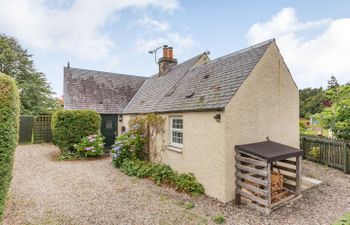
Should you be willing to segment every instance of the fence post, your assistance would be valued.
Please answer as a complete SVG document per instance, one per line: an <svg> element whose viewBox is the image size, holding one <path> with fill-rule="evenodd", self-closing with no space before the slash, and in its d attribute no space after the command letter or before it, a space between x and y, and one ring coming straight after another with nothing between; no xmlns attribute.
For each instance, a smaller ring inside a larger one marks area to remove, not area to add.
<svg viewBox="0 0 350 225"><path fill-rule="evenodd" d="M345 151L345 156L344 154L345 160L344 171L345 173L349 173L350 171L350 158L349 160L350 156L350 144L348 143L344 145L345 149L344 147Z"/></svg>
<svg viewBox="0 0 350 225"><path fill-rule="evenodd" d="M348 165L348 156L347 152L348 153L347 146L346 142L343 146L343 152L344 162L343 169L344 173L347 173Z"/></svg>

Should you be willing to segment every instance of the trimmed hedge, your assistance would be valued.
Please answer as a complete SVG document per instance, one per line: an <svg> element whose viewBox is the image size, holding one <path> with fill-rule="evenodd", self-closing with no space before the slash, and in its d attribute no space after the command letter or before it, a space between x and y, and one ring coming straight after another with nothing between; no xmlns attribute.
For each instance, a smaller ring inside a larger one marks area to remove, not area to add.
<svg viewBox="0 0 350 225"><path fill-rule="evenodd" d="M52 131L53 143L59 147L62 153L75 152L74 145L80 143L83 137L99 133L101 119L100 115L96 112L92 110L59 110L54 113L52 117L51 125Z"/></svg>
<svg viewBox="0 0 350 225"><path fill-rule="evenodd" d="M8 76L0 73L0 221L1 223L5 202L6 196L12 176L12 169L14 152L17 145L18 136L19 118L20 107L18 90L16 84L14 80Z"/></svg>

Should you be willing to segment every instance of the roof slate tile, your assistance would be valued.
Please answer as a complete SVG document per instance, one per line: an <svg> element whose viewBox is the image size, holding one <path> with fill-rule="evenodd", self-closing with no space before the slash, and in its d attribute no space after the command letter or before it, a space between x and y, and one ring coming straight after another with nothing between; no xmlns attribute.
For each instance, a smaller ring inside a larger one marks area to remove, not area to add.
<svg viewBox="0 0 350 225"><path fill-rule="evenodd" d="M161 76L156 75L147 80L128 105L123 112L125 114L157 112L165 112L186 111L209 110L223 109L237 91L263 55L268 47L274 40L269 40L264 42L225 56L216 59L200 65L195 65L202 55L197 56L174 67L168 72ZM190 95L192 97L185 97Z"/></svg>
<svg viewBox="0 0 350 225"><path fill-rule="evenodd" d="M145 77L118 74L91 70L65 67L64 70L64 109L91 109L103 114L120 114L139 89L146 79Z"/></svg>

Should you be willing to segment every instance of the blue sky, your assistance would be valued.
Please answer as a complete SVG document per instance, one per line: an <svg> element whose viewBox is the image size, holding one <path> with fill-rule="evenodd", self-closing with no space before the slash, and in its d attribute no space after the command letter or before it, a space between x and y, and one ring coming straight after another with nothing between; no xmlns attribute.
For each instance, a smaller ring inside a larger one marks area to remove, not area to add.
<svg viewBox="0 0 350 225"><path fill-rule="evenodd" d="M342 82L348 82L350 78L350 1L342 1L219 1L141 0L55 0L0 0L0 32L16 37L25 48L31 53L38 69L44 72L58 95L63 94L63 68L69 60L71 66L90 69L145 76L150 76L158 71L152 55L146 53L153 48L165 44L173 46L175 56L180 62L209 49L213 59L267 39L275 37L285 59L299 88L325 86L330 76L334 75Z"/></svg>

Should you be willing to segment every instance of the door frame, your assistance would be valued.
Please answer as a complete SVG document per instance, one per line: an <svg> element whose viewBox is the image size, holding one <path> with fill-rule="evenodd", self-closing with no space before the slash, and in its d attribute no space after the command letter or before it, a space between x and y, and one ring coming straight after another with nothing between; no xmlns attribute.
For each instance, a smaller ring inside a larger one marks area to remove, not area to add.
<svg viewBox="0 0 350 225"><path fill-rule="evenodd" d="M114 117L115 123L114 136L114 140L118 135L118 123L119 115L117 114L100 114L101 118L100 131L101 135L104 136L102 131L106 129L103 129L104 124L103 121L104 121L103 117ZM111 148L111 146L110 145L106 145L106 144L105 142L105 147L107 148Z"/></svg>

